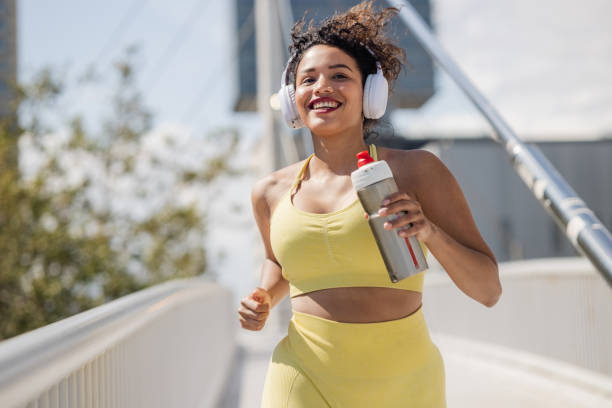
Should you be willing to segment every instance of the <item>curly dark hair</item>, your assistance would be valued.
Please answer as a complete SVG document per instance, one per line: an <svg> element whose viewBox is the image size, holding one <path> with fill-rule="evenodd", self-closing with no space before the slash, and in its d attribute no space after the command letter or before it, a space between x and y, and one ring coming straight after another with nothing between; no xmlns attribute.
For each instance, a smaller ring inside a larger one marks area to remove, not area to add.
<svg viewBox="0 0 612 408"><path fill-rule="evenodd" d="M390 91L392 91L394 82L397 78L406 60L404 50L392 42L385 32L385 28L390 21L400 10L391 7L380 10L373 6L373 0L362 2L343 13L337 13L317 24L311 19L306 27L305 17L295 23L291 31L291 44L288 49L291 57L288 69L288 82L295 84L296 70L305 51L316 45L328 45L337 47L345 52L355 59L362 76L362 85L368 75L376 73L376 61L380 62L383 73L389 84ZM366 130L371 128L377 121L366 119L363 126Z"/></svg>

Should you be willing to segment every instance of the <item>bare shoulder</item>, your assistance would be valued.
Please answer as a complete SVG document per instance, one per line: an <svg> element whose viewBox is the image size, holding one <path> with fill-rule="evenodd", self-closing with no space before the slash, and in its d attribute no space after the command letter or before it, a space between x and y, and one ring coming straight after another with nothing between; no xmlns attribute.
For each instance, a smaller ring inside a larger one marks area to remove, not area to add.
<svg viewBox="0 0 612 408"><path fill-rule="evenodd" d="M431 186L432 182L452 175L444 164L435 154L423 149L406 150L383 148L379 148L380 158L386 161L391 168L400 188L412 192L417 193L425 186Z"/></svg>
<svg viewBox="0 0 612 408"><path fill-rule="evenodd" d="M251 195L253 210L261 215L269 216L281 198L291 187L304 161L300 161L278 170L264 177L256 182L253 187Z"/></svg>
<svg viewBox="0 0 612 408"><path fill-rule="evenodd" d="M386 160L393 169L397 168L398 172L407 170L414 171L423 171L432 167L438 166L442 163L436 155L426 150L422 149L404 150L379 147L379 158Z"/></svg>

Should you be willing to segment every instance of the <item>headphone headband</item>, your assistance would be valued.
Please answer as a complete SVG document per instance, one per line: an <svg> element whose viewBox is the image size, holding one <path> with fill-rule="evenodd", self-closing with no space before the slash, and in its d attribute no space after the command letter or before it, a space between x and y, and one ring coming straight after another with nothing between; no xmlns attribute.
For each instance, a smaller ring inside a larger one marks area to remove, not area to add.
<svg viewBox="0 0 612 408"><path fill-rule="evenodd" d="M295 54L293 54L289 59L287 62L281 78L281 87L285 85L290 85L287 83L288 77L287 72L288 74L289 67L291 63L295 57Z"/></svg>
<svg viewBox="0 0 612 408"><path fill-rule="evenodd" d="M289 67L297 55L295 53L291 55L286 64L281 78L281 87L284 85L289 85L288 81L288 77ZM366 49L375 60L377 70L376 74L382 73L382 67L374 52L366 45L360 44Z"/></svg>

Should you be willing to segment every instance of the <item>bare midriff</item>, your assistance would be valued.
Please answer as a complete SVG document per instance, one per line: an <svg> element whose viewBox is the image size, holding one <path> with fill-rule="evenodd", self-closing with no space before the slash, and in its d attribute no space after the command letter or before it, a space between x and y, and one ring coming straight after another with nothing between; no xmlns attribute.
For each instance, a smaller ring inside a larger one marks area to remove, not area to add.
<svg viewBox="0 0 612 408"><path fill-rule="evenodd" d="M321 317L330 320L349 323L368 323L395 320L408 316L418 310L422 302L422 296L421 292L399 289L375 287L344 287L324 289L303 294L291 298L292 309L296 311Z"/></svg>

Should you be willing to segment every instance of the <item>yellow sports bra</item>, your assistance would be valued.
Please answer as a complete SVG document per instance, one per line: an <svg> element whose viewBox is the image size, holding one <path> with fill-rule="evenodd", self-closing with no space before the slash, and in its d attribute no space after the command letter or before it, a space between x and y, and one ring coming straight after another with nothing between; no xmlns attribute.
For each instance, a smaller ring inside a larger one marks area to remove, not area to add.
<svg viewBox="0 0 612 408"><path fill-rule="evenodd" d="M281 199L274 210L270 223L270 240L273 251L282 268L283 277L290 282L290 297L322 289L341 287L388 287L422 292L424 271L393 284L389 278L385 265L367 221L364 216L364 210L358 199L348 206L338 211L322 214L305 212L293 206L292 197L303 177L312 155L305 162L290 190ZM370 145L371 157L377 160L375 147ZM422 247L426 255L426 247L421 243Z"/></svg>

